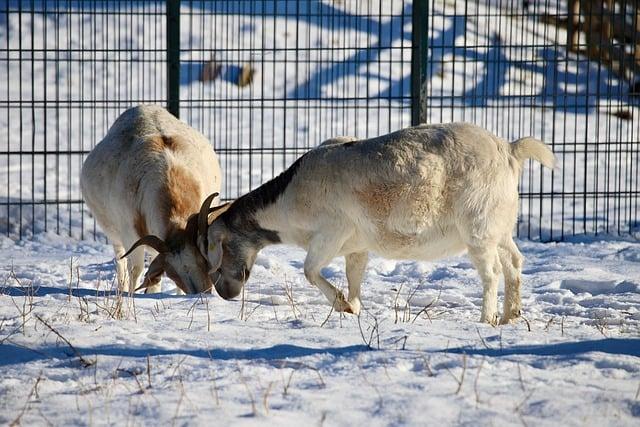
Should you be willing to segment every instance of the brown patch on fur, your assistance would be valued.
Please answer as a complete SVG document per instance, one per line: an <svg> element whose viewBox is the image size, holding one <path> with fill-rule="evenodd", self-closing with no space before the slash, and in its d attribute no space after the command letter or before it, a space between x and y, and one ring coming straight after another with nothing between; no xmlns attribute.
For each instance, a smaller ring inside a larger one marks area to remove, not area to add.
<svg viewBox="0 0 640 427"><path fill-rule="evenodd" d="M148 150L156 152L160 152L164 151L165 147L165 144L161 135L154 135L146 138L145 141Z"/></svg>
<svg viewBox="0 0 640 427"><path fill-rule="evenodd" d="M180 136L170 135L158 134L156 135L148 136L146 139L146 143L149 149L153 151L160 152L166 149L174 151L179 147L180 143Z"/></svg>
<svg viewBox="0 0 640 427"><path fill-rule="evenodd" d="M430 181L424 180L414 184L402 183L379 183L371 184L355 192L356 198L376 225L379 241L383 242L390 247L396 247L409 246L415 244L416 236L436 222L443 209L446 195L439 192L439 188L433 186Z"/></svg>
<svg viewBox="0 0 640 427"><path fill-rule="evenodd" d="M140 211L136 211L136 213L134 219L134 228L139 237L141 238L148 235L149 234L147 226L145 217L144 216Z"/></svg>
<svg viewBox="0 0 640 427"><path fill-rule="evenodd" d="M189 216L184 227L172 223L166 235L165 241L170 248L175 250L175 249L180 248L187 244L197 245L198 229L198 213L197 211ZM231 203L226 203L224 207L209 215L208 223L211 224L217 217L223 213L230 207Z"/></svg>
<svg viewBox="0 0 640 427"><path fill-rule="evenodd" d="M170 248L175 249L182 247L186 244L191 244L195 246L197 244L198 228L198 210L194 213L190 214L185 223L179 225L174 222L170 226L166 235L165 241ZM209 215L209 225L218 216L220 211L218 211ZM229 207L230 203L227 203L221 210L223 213Z"/></svg>
<svg viewBox="0 0 640 427"><path fill-rule="evenodd" d="M364 208L377 220L382 220L387 218L390 214L400 195L399 191L401 186L397 186L390 184L380 183L382 184L371 184L360 190L356 190L355 193L357 199Z"/></svg>
<svg viewBox="0 0 640 427"><path fill-rule="evenodd" d="M407 192L407 186L381 183L379 184L372 184L362 189L355 192L357 199L366 210L376 224L378 239L385 242L392 247L408 245L413 241L413 237L389 229L387 225L387 221L394 208Z"/></svg>
<svg viewBox="0 0 640 427"><path fill-rule="evenodd" d="M184 226L192 213L197 213L200 207L200 185L190 172L186 168L173 166L168 170L167 177L167 191L164 203L163 210L169 218L172 218L174 222Z"/></svg>
<svg viewBox="0 0 640 427"><path fill-rule="evenodd" d="M179 146L181 142L180 137L176 136L161 135L161 138L164 145L167 149L175 151Z"/></svg>

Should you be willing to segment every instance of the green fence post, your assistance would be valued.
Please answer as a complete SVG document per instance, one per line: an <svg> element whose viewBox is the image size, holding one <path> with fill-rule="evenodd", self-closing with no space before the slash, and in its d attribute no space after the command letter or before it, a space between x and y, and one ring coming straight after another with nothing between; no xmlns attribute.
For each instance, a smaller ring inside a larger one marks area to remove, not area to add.
<svg viewBox="0 0 640 427"><path fill-rule="evenodd" d="M167 110L179 119L180 73L180 0L167 0L166 5L166 20L167 42Z"/></svg>
<svg viewBox="0 0 640 427"><path fill-rule="evenodd" d="M411 124L414 126L426 122L426 112L427 56L428 20L429 0L414 0L412 12L412 51L411 74Z"/></svg>

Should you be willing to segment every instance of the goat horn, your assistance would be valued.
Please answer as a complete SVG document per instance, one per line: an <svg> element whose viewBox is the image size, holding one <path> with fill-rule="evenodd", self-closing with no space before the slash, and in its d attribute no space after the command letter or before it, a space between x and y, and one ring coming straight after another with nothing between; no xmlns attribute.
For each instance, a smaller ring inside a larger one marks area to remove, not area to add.
<svg viewBox="0 0 640 427"><path fill-rule="evenodd" d="M138 247L142 245L147 245L154 249L160 253L164 253L169 252L169 249L164 241L158 237L153 235L148 235L143 237L134 243L130 249L121 257L121 259L127 256Z"/></svg>
<svg viewBox="0 0 640 427"><path fill-rule="evenodd" d="M213 213L224 208L227 208L228 206L231 202L228 202L223 204L209 208L209 214Z"/></svg>
<svg viewBox="0 0 640 427"><path fill-rule="evenodd" d="M208 224L208 216L210 209L210 207L212 200L220 194L216 192L210 195L203 201L198 217L198 231L199 235L206 237Z"/></svg>
<svg viewBox="0 0 640 427"><path fill-rule="evenodd" d="M149 287L156 283L159 283L160 277L165 271L166 263L164 254L159 254L151 263L142 283L136 290L144 289L147 291Z"/></svg>

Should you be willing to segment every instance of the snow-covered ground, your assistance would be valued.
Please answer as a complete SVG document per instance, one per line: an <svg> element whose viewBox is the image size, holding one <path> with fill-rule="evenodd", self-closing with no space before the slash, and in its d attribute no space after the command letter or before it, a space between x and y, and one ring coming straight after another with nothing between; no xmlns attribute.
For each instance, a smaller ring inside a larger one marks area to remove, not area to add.
<svg viewBox="0 0 640 427"><path fill-rule="evenodd" d="M304 252L290 247L271 247L260 254L243 298L225 302L217 296L136 295L134 300L111 291L115 275L110 246L43 234L28 242L2 240L0 278L0 424L19 419L23 425L52 424L182 425L186 424L355 425L637 425L640 412L640 242L613 240L552 244L518 241L526 260L523 291L525 322L495 328L478 322L482 290L471 263L464 257L434 262L399 262L373 258L363 288L364 313L359 318L333 314L320 292L307 284L301 270ZM338 260L323 273L344 286L343 262ZM166 292L173 286L165 278Z"/></svg>

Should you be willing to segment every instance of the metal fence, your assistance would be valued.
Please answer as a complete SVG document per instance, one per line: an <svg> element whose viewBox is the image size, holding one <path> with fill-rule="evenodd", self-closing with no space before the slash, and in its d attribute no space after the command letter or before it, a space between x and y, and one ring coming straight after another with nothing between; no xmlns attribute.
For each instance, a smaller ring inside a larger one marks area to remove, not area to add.
<svg viewBox="0 0 640 427"><path fill-rule="evenodd" d="M138 103L166 103L166 10L163 2L83 1L9 1L1 3L0 10L0 136L2 147L0 154L0 232L19 239L45 230L84 238L89 232L95 236L95 224L84 208L79 187L79 176L84 157L105 134L110 125L123 110Z"/></svg>
<svg viewBox="0 0 640 427"><path fill-rule="evenodd" d="M640 179L639 171L640 129L640 3L634 0L526 0L522 1L488 0L473 2L453 0L430 0L423 3L425 20L421 43L428 44L428 56L413 73L421 84L414 99L421 122L465 121L474 122L509 140L528 135L536 136L552 146L558 160L558 168L552 172L542 172L537 165L526 170L520 184L521 202L518 236L556 241L584 233L630 234L637 235L640 230L639 213Z"/></svg>
<svg viewBox="0 0 640 427"><path fill-rule="evenodd" d="M305 151L333 135L354 135L363 139L421 122L461 120L478 123L509 140L532 134L551 144L559 159L559 170L543 173L537 164L525 170L521 184L520 237L556 241L583 233L633 234L639 230L638 98L634 93L639 54L637 4L630 0L507 1L393 0L83 1L0 1L0 233L17 239L47 230L84 238L100 234L81 200L78 182L82 160L123 110L139 103L161 103L210 138L222 162L224 198L233 199L279 173Z"/></svg>

